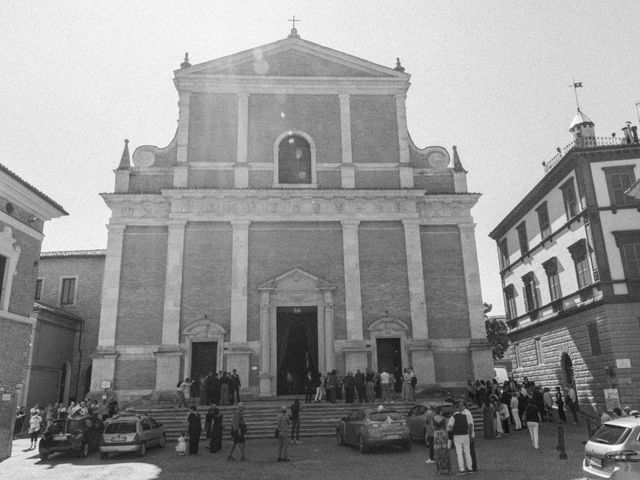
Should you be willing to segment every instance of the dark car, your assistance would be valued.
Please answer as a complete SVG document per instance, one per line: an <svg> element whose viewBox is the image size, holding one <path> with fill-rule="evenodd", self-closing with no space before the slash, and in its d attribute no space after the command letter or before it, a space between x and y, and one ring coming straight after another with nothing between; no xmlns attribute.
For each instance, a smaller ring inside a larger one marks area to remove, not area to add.
<svg viewBox="0 0 640 480"><path fill-rule="evenodd" d="M55 420L52 425L45 430L39 444L39 452L41 460L46 460L52 453L59 452L67 452L76 454L85 457L92 451L97 450L104 427L103 423L96 417L92 416L76 416L71 418Z"/></svg>
<svg viewBox="0 0 640 480"><path fill-rule="evenodd" d="M337 441L339 445L348 444L358 446L361 453L367 453L371 448L391 445L397 445L408 451L411 447L411 442L407 425L405 420L401 414L392 410L355 410L346 417L342 418L336 429Z"/></svg>
<svg viewBox="0 0 640 480"><path fill-rule="evenodd" d="M411 440L424 442L425 438L426 428L425 422L428 405L418 404L412 407L407 414L406 419L407 424L410 431ZM453 414L455 407L452 403L441 403L443 404L430 405L434 411L439 407L441 411L441 415L447 418Z"/></svg>

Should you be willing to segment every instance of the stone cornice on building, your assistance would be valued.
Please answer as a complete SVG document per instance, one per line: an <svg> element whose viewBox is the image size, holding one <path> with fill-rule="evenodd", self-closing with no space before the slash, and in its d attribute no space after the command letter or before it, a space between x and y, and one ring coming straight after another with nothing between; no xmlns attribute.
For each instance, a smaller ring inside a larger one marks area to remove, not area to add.
<svg viewBox="0 0 640 480"><path fill-rule="evenodd" d="M455 194L425 194L424 190L215 190L171 189L163 191L161 195L147 194L102 194L103 199L112 211L111 223L165 225L172 221L230 221L239 219L258 222L273 221L339 221L348 220L371 221L391 221L414 220L427 224L452 224L473 222L470 212L480 195L475 193Z"/></svg>

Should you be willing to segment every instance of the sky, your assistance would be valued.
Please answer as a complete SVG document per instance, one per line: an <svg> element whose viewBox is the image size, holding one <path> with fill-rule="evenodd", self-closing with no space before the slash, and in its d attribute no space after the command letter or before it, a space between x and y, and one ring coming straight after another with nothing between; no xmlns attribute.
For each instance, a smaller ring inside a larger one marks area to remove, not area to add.
<svg viewBox="0 0 640 480"><path fill-rule="evenodd" d="M46 222L43 251L105 248L109 211L98 193L112 191L125 137L130 139L131 151L144 143L165 147L174 136L179 109L172 75L188 51L192 65L286 38L295 14L299 35L304 39L392 68L398 56L412 78L407 100L408 131L419 148L439 144L450 150L455 144L468 175L469 190L483 194L473 210L484 301L494 305L493 314L504 313L495 242L487 235L544 175L542 163L572 139L567 129L577 109L571 83L582 82L584 88L578 90L581 108L595 123L597 137L618 133L628 120L638 124L636 103L640 101L640 64L637 60L640 1L585 1L580 2L530 1L359 0L341 1L176 1L142 0L130 2L3 0L0 23L0 162L63 206L70 216Z"/></svg>

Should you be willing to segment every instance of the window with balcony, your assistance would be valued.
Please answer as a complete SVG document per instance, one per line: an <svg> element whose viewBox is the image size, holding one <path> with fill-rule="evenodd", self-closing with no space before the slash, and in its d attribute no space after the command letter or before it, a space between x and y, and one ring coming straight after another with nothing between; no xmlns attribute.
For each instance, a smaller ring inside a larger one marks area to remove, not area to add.
<svg viewBox="0 0 640 480"><path fill-rule="evenodd" d="M566 216L567 220L571 220L578 212L578 206L576 196L575 188L573 178L571 178L560 187L562 193Z"/></svg>
<svg viewBox="0 0 640 480"><path fill-rule="evenodd" d="M517 313L515 297L515 289L513 285L514 284L510 284L505 287L503 291L504 292L505 300L506 312L507 320L511 320L517 317Z"/></svg>
<svg viewBox="0 0 640 480"><path fill-rule="evenodd" d="M591 351L591 355L601 355L601 347L598 328L596 323L592 323L587 325L588 334L590 343Z"/></svg>
<svg viewBox="0 0 640 480"><path fill-rule="evenodd" d="M570 246L568 248L574 263L578 285L578 289L582 289L591 284L591 277L588 258L589 256L587 251L588 247L585 239L581 239Z"/></svg>
<svg viewBox="0 0 640 480"><path fill-rule="evenodd" d="M632 294L640 294L640 229L633 231L622 231L612 232L615 237L617 245L619 249L628 290Z"/></svg>
<svg viewBox="0 0 640 480"><path fill-rule="evenodd" d="M543 267L547 276L550 295L553 311L559 311L562 307L562 296L557 257L554 257L543 263Z"/></svg>
<svg viewBox="0 0 640 480"><path fill-rule="evenodd" d="M542 240L551 234L551 229L549 217L548 212L547 203L545 202L539 206L536 210L538 217L539 226L541 234Z"/></svg>
<svg viewBox="0 0 640 480"><path fill-rule="evenodd" d="M519 244L521 255L526 255L529 249L527 234L526 227L526 222L521 222L516 228L518 236Z"/></svg>
<svg viewBox="0 0 640 480"><path fill-rule="evenodd" d="M524 285L523 290L523 294L525 302L525 306L528 313L536 312L538 307L537 294L535 284L535 280L533 272L530 272L522 277L522 280Z"/></svg>
<svg viewBox="0 0 640 480"><path fill-rule="evenodd" d="M505 237L498 243L499 249L500 268L503 270L509 266L509 253L508 249L507 238Z"/></svg>
<svg viewBox="0 0 640 480"><path fill-rule="evenodd" d="M605 175L611 206L618 206L631 205L636 203L635 199L629 196L624 193L629 187L635 183L634 165L625 165L627 166L605 167L603 169Z"/></svg>
<svg viewBox="0 0 640 480"><path fill-rule="evenodd" d="M63 278L61 284L61 288L60 305L75 305L75 300L76 278Z"/></svg>

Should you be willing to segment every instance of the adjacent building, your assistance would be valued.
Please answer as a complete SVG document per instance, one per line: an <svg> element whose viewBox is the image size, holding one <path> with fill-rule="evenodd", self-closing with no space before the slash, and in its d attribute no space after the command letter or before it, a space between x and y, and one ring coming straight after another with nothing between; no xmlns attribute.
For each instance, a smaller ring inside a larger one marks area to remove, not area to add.
<svg viewBox="0 0 640 480"><path fill-rule="evenodd" d="M10 450L16 405L25 405L29 384L29 376L37 321L32 317L40 251L43 238L43 226L46 221L68 214L59 204L0 164L0 366L0 441L0 461L10 455Z"/></svg>
<svg viewBox="0 0 640 480"><path fill-rule="evenodd" d="M596 137L594 123L579 109L570 127L574 140L545 165L545 174L489 235L497 242L506 314L512 343L513 371L517 380L525 376L546 387L575 385L580 401L605 405L605 394L610 404L617 398L624 404L637 404L640 400L640 230L640 203L627 193L636 181L640 167L640 147L635 126L626 125L623 137Z"/></svg>
<svg viewBox="0 0 640 480"><path fill-rule="evenodd" d="M139 146L130 160L127 144L115 176L115 192L102 195L110 210L98 347L93 361L92 391L108 383L121 398L131 398L162 389L175 389L178 379L237 369L244 393L268 398L286 392L286 371L300 377L305 370L342 372L368 369L394 371L413 365L421 385L464 386L468 377L490 378L493 364L484 329L473 220L470 211L480 195L467 192L466 175L454 146L453 164L445 147L416 148L407 131L405 103L410 77L399 64L392 69L301 39L295 28L286 39L194 66L186 58L173 77L180 101L177 134L167 147Z"/></svg>

